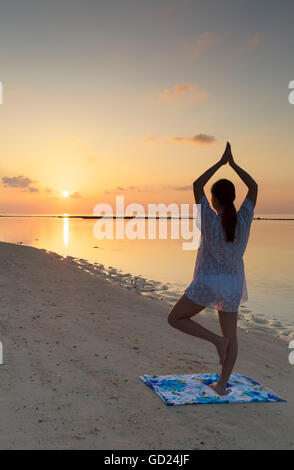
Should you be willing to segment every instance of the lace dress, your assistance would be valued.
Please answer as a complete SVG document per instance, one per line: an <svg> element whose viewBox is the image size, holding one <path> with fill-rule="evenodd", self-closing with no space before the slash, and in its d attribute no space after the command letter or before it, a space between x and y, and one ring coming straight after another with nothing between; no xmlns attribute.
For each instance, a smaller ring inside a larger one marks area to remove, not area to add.
<svg viewBox="0 0 294 470"><path fill-rule="evenodd" d="M244 267L243 257L247 244L254 212L254 206L248 197L246 197L237 213L237 222L235 232L235 238L233 242L227 242L221 221L221 217L211 208L205 194L200 198L201 210L201 239L196 261L193 279L185 291L185 294L196 303L205 307L210 307L221 311L234 312L238 311L239 305L248 300L247 288Z"/></svg>

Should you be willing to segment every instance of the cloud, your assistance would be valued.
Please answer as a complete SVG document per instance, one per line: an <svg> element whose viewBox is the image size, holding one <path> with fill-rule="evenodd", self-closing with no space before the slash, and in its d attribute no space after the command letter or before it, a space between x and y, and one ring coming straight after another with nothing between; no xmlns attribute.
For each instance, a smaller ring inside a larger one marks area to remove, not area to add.
<svg viewBox="0 0 294 470"><path fill-rule="evenodd" d="M132 186L124 187L119 186L115 188L117 189L111 190L104 190L104 193L109 194L115 194L119 191L128 191L132 190L136 191L141 192L141 188L140 187L131 185Z"/></svg>
<svg viewBox="0 0 294 470"><path fill-rule="evenodd" d="M63 198L63 195L58 191L50 188L46 188L45 190L44 188L45 197L49 199L59 199Z"/></svg>
<svg viewBox="0 0 294 470"><path fill-rule="evenodd" d="M5 177L7 176L2 177L2 183L5 187L22 188L28 188L32 183L36 182L27 177L25 177L22 175L15 177Z"/></svg>
<svg viewBox="0 0 294 470"><path fill-rule="evenodd" d="M22 175L18 175L20 176L9 177L5 177L7 176L2 177L2 184L6 187L15 188L20 189L25 192L35 193L41 191L37 188L33 186L31 186L32 184L38 182Z"/></svg>
<svg viewBox="0 0 294 470"><path fill-rule="evenodd" d="M253 33L248 42L248 45L253 48L255 48L259 46L261 42L261 37L260 33Z"/></svg>
<svg viewBox="0 0 294 470"><path fill-rule="evenodd" d="M201 54L204 50L218 43L224 39L224 36L218 34L213 32L205 32L200 34L192 36L187 46L191 51L192 53L197 55Z"/></svg>
<svg viewBox="0 0 294 470"><path fill-rule="evenodd" d="M177 142L187 142L198 145L205 145L213 143L216 140L214 136L209 135L201 133L200 134L192 136L184 137L174 137L173 136L172 141Z"/></svg>
<svg viewBox="0 0 294 470"><path fill-rule="evenodd" d="M159 136L155 138L149 137L145 138L144 141L147 142L153 142L164 139L172 140L174 142L188 142L194 144L201 145L210 144L217 140L214 136L202 133L198 133L200 134L183 137L171 137Z"/></svg>
<svg viewBox="0 0 294 470"><path fill-rule="evenodd" d="M76 192L73 193L69 196L72 198L79 198L83 197L79 194L80 193L76 191Z"/></svg>
<svg viewBox="0 0 294 470"><path fill-rule="evenodd" d="M166 89L161 93L159 95L160 98L166 101L170 101L179 96L185 95L189 94L189 97L192 98L197 101L200 101L204 99L208 96L208 92L199 88L199 85L198 85L194 83L181 83L174 85L174 87L170 89Z"/></svg>
<svg viewBox="0 0 294 470"><path fill-rule="evenodd" d="M191 185L177 186L169 186L170 189L177 191L187 191L192 189L192 185L190 184Z"/></svg>
<svg viewBox="0 0 294 470"><path fill-rule="evenodd" d="M120 186L116 188L116 189L120 191L124 191L133 190L140 191L140 188L137 186L132 185L127 187L122 187Z"/></svg>

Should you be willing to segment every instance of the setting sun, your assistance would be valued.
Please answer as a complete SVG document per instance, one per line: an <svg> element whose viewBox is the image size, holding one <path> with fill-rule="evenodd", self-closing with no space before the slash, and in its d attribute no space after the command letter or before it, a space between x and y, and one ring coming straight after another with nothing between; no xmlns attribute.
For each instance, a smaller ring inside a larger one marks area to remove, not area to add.
<svg viewBox="0 0 294 470"><path fill-rule="evenodd" d="M0 414L0 450L102 450L101 463L114 465L128 463L140 470L140 462L189 466L202 450L294 450L294 261L294 133L293 0L100 0L0 1L0 56ZM168 428L163 429L163 415L168 413ZM143 450L148 458L140 459L136 449Z"/></svg>

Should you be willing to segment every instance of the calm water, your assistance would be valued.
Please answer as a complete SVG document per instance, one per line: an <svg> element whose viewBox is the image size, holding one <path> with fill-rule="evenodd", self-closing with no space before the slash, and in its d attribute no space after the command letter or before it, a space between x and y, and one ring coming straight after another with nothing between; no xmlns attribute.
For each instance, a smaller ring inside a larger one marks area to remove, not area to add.
<svg viewBox="0 0 294 470"><path fill-rule="evenodd" d="M95 220L45 218L1 217L0 222L0 240L10 242L22 242L22 244L42 248L62 254L86 259L92 263L97 262L107 267L112 266L125 273L129 273L168 284L170 290L180 294L192 279L197 251L183 251L182 246L183 240L127 240L96 240L93 231ZM270 319L275 318L290 323L294 322L293 314L294 268L293 257L294 221L253 220L250 237L246 252L244 257L249 299L245 306L255 314L261 314Z"/></svg>

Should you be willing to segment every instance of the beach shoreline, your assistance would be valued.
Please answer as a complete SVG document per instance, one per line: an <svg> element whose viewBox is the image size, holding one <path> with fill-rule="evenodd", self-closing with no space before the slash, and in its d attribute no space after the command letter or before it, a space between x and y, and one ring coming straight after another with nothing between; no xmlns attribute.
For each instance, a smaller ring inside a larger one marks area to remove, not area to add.
<svg viewBox="0 0 294 470"><path fill-rule="evenodd" d="M157 299L166 302L170 308L183 293L170 288L170 283L166 283L146 278L140 275L124 272L112 266L106 266L98 262L92 263L85 259L56 253L49 250L42 250L54 256L59 256L66 262L72 263L91 275L99 278L103 278L121 287L123 287L150 298ZM247 332L251 331L255 332L260 331L270 334L289 343L289 338L294 337L294 324L281 321L278 318L270 319L259 313L255 313L250 310L246 304L240 306L238 316L238 327ZM217 310L207 307L204 313L210 313L215 314Z"/></svg>
<svg viewBox="0 0 294 470"><path fill-rule="evenodd" d="M288 341L292 338L275 338L262 324L259 331L238 329L239 355L233 372L251 377L286 399L287 403L260 403L166 407L157 395L140 381L139 376L151 374L163 375L219 372L218 358L213 345L173 329L166 321L171 304L155 295L157 286L137 277L137 285L123 285L122 279L133 281L134 277L121 275L114 269L111 277L98 262L95 269L93 264L29 246L0 242L1 255L0 280L2 289L0 326L4 363L0 365L1 383L1 408L2 422L0 442L0 449L258 449L294 449L293 428L293 368L288 361ZM199 322L220 333L217 314L212 312L199 313Z"/></svg>

